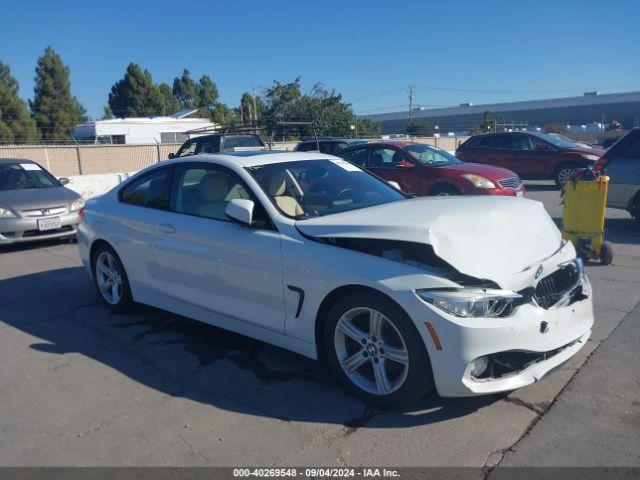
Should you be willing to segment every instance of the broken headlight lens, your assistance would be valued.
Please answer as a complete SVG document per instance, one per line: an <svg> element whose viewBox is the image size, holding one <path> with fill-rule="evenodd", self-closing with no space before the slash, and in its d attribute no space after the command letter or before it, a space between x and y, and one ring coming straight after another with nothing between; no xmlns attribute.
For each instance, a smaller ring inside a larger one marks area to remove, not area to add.
<svg viewBox="0 0 640 480"><path fill-rule="evenodd" d="M492 318L509 316L514 310L517 300L523 296L509 290L487 289L471 288L467 289L428 289L416 290L416 294L425 301L452 315L463 318L478 317L487 317Z"/></svg>

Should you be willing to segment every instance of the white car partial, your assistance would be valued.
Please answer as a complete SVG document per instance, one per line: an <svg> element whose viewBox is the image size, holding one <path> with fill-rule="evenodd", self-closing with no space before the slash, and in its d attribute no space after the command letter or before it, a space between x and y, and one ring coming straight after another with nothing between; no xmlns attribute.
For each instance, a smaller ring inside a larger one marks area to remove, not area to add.
<svg viewBox="0 0 640 480"><path fill-rule="evenodd" d="M434 390L443 396L469 396L509 391L535 382L573 356L588 341L593 323L592 291L581 262L539 202L503 197L438 197L410 198L379 178L342 159L320 153L262 151L201 155L162 162L142 171L108 193L87 203L79 229L78 249L104 304L114 313L126 311L137 301L264 341L327 363L344 386L370 404L386 407L406 405Z"/></svg>

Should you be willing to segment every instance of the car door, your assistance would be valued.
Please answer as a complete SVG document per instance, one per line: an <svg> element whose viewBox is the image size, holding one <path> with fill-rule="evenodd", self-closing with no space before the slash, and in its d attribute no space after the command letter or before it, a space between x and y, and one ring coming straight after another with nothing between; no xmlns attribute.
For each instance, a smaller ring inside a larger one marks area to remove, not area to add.
<svg viewBox="0 0 640 480"><path fill-rule="evenodd" d="M418 195L420 191L420 177L418 167L412 159L398 148L387 145L371 146L369 161L370 166L369 169L375 174L388 181L392 181L397 183L402 191L410 195Z"/></svg>
<svg viewBox="0 0 640 480"><path fill-rule="evenodd" d="M519 175L525 178L543 177L549 169L549 157L553 154L551 150L553 147L540 139L537 139L529 135L521 134L509 136L511 143L511 169ZM545 149L538 148L541 143L549 146Z"/></svg>
<svg viewBox="0 0 640 480"><path fill-rule="evenodd" d="M510 142L506 142L505 135L489 135L482 137L480 142L469 149L469 154L465 156L464 161L469 162L497 166L505 168L509 168L510 162L509 156L510 146Z"/></svg>
<svg viewBox="0 0 640 480"><path fill-rule="evenodd" d="M104 227L108 230L112 242L125 267L134 295L142 289L158 292L164 291L165 286L153 248L154 239L159 230L164 228L169 207L173 166L154 170L131 181L120 190L117 201L111 208L109 214L111 224Z"/></svg>
<svg viewBox="0 0 640 480"><path fill-rule="evenodd" d="M194 163L176 166L171 194L171 210L165 223L167 228L159 232L154 243L155 253L160 265L160 273L166 284L166 295L232 319L240 320L278 332L284 332L284 301L282 279L282 264L279 233L271 224L260 204L256 201L243 181L234 173L226 168L208 163ZM248 227L231 220L225 214L226 205L234 198L252 199L256 204L254 226Z"/></svg>
<svg viewBox="0 0 640 480"><path fill-rule="evenodd" d="M606 155L608 162L606 168L607 174L610 178L608 190L608 205L620 208L626 208L633 197L637 194L640 189L640 132L635 134L635 138L620 142L609 151Z"/></svg>

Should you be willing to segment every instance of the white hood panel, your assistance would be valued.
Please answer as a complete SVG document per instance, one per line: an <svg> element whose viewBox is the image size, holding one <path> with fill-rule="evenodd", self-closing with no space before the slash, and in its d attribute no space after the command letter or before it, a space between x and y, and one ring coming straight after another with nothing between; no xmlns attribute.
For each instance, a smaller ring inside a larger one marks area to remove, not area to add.
<svg viewBox="0 0 640 480"><path fill-rule="evenodd" d="M553 255L560 247L562 242L560 232L540 202L510 197L491 197L469 196L465 197L436 197L418 198L295 222L298 230L311 237L362 238L394 240L430 244L438 256L462 273L478 278L494 280L501 285L508 282L510 277Z"/></svg>

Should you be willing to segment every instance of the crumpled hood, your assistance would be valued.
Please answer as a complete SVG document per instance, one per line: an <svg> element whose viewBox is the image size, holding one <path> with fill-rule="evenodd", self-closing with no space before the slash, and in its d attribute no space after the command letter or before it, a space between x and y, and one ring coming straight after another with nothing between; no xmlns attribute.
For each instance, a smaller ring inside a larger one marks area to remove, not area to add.
<svg viewBox="0 0 640 480"><path fill-rule="evenodd" d="M462 273L481 279L493 280L501 285L507 283L516 274L553 255L563 245L560 232L540 202L508 197L469 196L465 197L427 197L411 199L358 210L298 221L295 226L303 234L311 237L384 239L430 244L435 254Z"/></svg>

